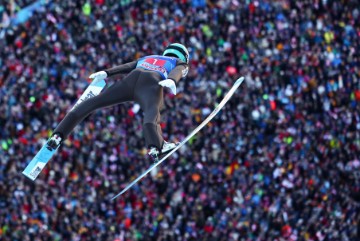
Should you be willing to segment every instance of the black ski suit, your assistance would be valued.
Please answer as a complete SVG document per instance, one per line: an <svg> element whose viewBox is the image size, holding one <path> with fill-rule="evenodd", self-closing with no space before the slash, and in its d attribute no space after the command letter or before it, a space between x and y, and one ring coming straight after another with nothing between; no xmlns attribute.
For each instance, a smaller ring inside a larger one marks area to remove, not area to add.
<svg viewBox="0 0 360 241"><path fill-rule="evenodd" d="M163 87L158 84L161 80L168 78L174 80L176 84L183 77L185 77L188 71L188 64L178 59L164 56L153 55L151 56L146 56L138 60L112 68L104 70L108 76L113 76L119 74L128 74L124 79L116 82L97 96L91 98L81 103L75 108L67 114L54 131L54 133L58 133L65 140L76 125L91 113L97 109L114 105L129 101L135 101L139 104L144 113L143 127L144 135L147 147L157 147L160 151L163 144L163 140L161 128L159 124L160 120L160 109L163 103Z"/></svg>

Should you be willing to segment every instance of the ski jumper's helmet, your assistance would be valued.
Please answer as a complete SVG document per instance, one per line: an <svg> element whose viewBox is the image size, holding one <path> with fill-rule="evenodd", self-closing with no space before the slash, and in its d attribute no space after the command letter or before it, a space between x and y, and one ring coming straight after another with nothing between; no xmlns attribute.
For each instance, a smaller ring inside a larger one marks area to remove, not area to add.
<svg viewBox="0 0 360 241"><path fill-rule="evenodd" d="M163 56L167 56L179 58L181 60L186 63L189 63L189 53L187 49L184 45L177 43L172 43L166 48L163 54Z"/></svg>

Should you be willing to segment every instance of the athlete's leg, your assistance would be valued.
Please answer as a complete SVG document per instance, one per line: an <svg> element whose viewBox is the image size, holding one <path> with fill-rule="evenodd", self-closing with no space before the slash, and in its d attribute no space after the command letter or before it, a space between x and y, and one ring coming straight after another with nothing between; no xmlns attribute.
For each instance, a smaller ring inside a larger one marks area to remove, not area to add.
<svg viewBox="0 0 360 241"><path fill-rule="evenodd" d="M66 139L71 132L75 127L78 124L91 113L96 110L100 108L106 107L125 102L133 100L134 87L139 74L135 71L130 73L127 77L120 81L116 82L97 96L91 98L79 104L76 108L69 112L56 128L53 132L60 135L63 140Z"/></svg>
<svg viewBox="0 0 360 241"><path fill-rule="evenodd" d="M160 125L160 109L163 102L163 91L162 87L158 85L159 78L156 73L143 72L139 78L135 91L134 98L139 103L144 114L143 129L145 141L147 147L155 147L161 150L163 144L163 140L162 133Z"/></svg>

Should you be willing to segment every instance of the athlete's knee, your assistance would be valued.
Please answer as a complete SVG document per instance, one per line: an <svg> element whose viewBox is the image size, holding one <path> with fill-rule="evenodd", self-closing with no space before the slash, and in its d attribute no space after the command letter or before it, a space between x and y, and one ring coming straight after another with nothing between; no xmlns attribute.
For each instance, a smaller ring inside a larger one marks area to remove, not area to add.
<svg viewBox="0 0 360 241"><path fill-rule="evenodd" d="M145 111L144 112L144 124L147 123L151 123L155 124L159 122L160 120L160 114L159 109L154 107L155 108L150 108Z"/></svg>
<svg viewBox="0 0 360 241"><path fill-rule="evenodd" d="M155 125L159 123L160 121L160 116L156 115L151 115L153 116L147 116L145 117L144 115L144 119L143 123L144 125L147 124L155 124Z"/></svg>

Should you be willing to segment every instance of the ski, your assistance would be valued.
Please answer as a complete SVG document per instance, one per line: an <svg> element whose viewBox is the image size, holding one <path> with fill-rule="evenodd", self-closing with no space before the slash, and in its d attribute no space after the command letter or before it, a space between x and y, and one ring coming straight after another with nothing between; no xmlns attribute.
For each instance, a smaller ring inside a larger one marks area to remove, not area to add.
<svg viewBox="0 0 360 241"><path fill-rule="evenodd" d="M53 150L47 148L46 144L49 140L42 146L42 147L35 156L29 163L22 173L27 177L33 181L34 181L41 172L45 166L48 162L53 156L56 153L57 149ZM94 79L84 92L77 101L70 111L73 111L79 104L88 99L98 95L102 91L106 84L105 80L98 80Z"/></svg>
<svg viewBox="0 0 360 241"><path fill-rule="evenodd" d="M228 101L244 80L244 77L240 77L234 84L218 105L200 125L192 131L189 135L185 137L185 139L166 155L157 162L153 164L138 177L124 188L124 189L112 198L111 200L113 200L120 196L128 190L138 182L156 167L162 163L163 162L176 151L180 148L187 142L197 133L209 122L210 122L223 107Z"/></svg>

